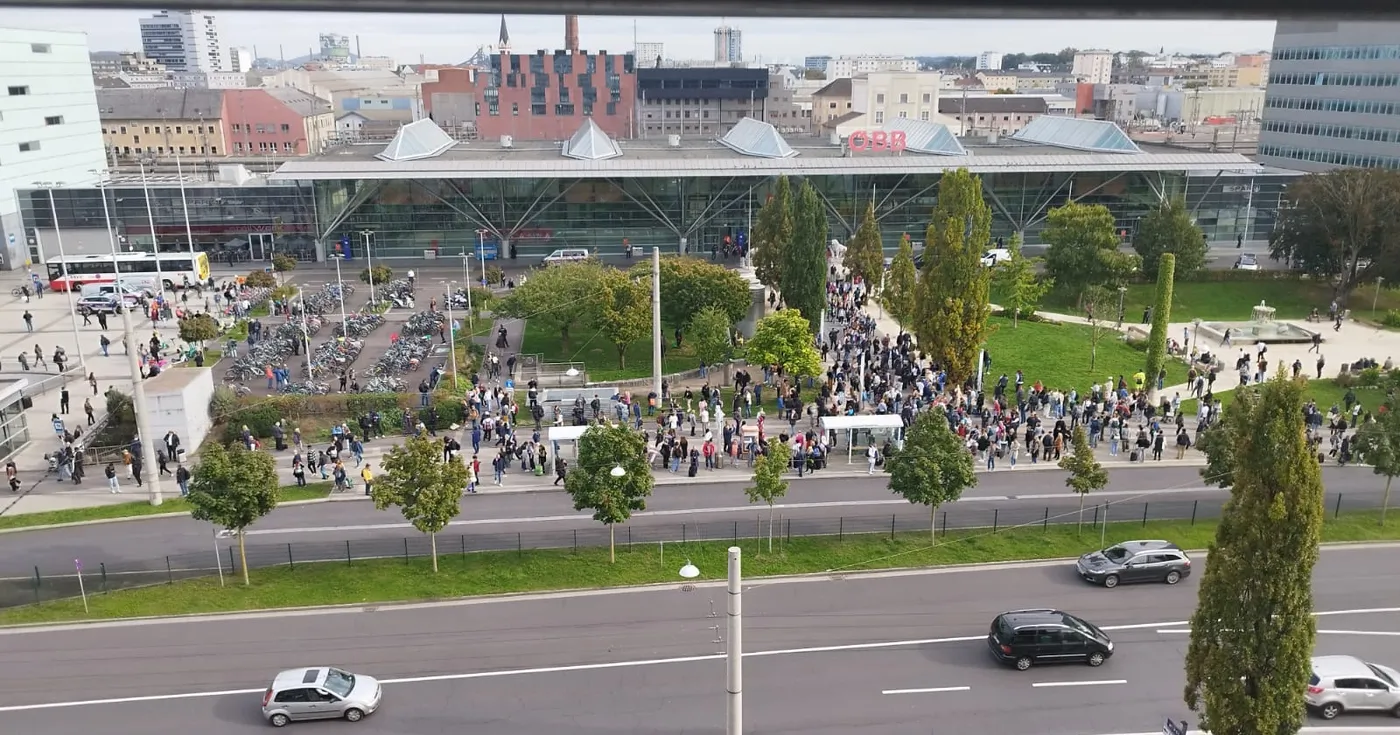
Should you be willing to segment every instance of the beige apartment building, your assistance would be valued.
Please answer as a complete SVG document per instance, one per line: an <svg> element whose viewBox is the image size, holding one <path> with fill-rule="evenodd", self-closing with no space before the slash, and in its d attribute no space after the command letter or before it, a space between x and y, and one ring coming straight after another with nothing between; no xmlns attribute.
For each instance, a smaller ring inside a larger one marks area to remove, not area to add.
<svg viewBox="0 0 1400 735"><path fill-rule="evenodd" d="M811 124L814 130L820 130L833 120L853 112L852 93L852 80L848 78L840 78L829 83L812 93Z"/></svg>
<svg viewBox="0 0 1400 735"><path fill-rule="evenodd" d="M1262 87L1266 85L1268 66L1234 66L1218 67L1207 65L1201 65L1181 72L1175 78L1176 83L1185 86L1200 86L1214 88L1229 88Z"/></svg>
<svg viewBox="0 0 1400 735"><path fill-rule="evenodd" d="M188 90L115 90L116 94L110 93L99 95L101 127L107 149L111 157L150 154L168 155L175 153L193 156L226 156L229 150L224 137L222 90Z"/></svg>
<svg viewBox="0 0 1400 735"><path fill-rule="evenodd" d="M851 79L851 111L866 114L866 124L873 126L883 125L888 119L903 118L926 121L933 121L938 112L939 93L942 82L941 72L872 72Z"/></svg>

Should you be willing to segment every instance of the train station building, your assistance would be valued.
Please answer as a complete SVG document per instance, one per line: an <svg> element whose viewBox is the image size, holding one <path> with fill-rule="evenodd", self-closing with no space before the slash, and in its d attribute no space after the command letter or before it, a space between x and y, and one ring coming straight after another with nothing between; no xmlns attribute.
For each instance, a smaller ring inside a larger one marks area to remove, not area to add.
<svg viewBox="0 0 1400 735"><path fill-rule="evenodd" d="M290 160L264 179L223 170L217 182L169 177L109 182L105 190L91 187L54 190L20 191L21 208L35 261L54 255L55 223L70 254L106 251L110 246L103 224L103 191L124 248L149 249L153 231L162 250L184 249L189 238L220 261L267 261L273 252L288 252L306 260L321 260L344 240L356 256L368 245L376 259L458 259L483 245L488 256L534 259L565 246L618 254L626 244L672 252L705 252L728 236L748 230L779 175L811 180L827 209L832 239L845 241L854 233L868 203L874 202L887 249L894 249L903 233L921 243L943 172L965 167L981 177L993 215L993 237L1019 232L1034 245L1051 209L1071 201L1107 205L1126 240L1142 216L1164 198L1181 197L1211 242L1262 242L1272 231L1284 190L1300 173L1266 168L1241 154L1186 151L1134 142L1112 123L1043 115L1009 138L960 138L943 125L900 118L875 131L825 137L780 135L770 124L747 118L718 140L673 136L617 141L588 119L565 141L458 141L427 119L404 126L389 144L348 144L316 157Z"/></svg>

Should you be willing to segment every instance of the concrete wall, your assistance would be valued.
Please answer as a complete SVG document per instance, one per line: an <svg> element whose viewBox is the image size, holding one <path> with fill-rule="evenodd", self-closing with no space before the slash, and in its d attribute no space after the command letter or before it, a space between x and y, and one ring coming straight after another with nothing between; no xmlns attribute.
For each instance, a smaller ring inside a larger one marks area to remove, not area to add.
<svg viewBox="0 0 1400 735"><path fill-rule="evenodd" d="M147 441L160 442L168 431L173 431L180 436L182 447L191 452L200 445L209 434L213 423L207 409L214 390L213 368L173 368L145 382L148 406L148 416L152 437L142 437Z"/></svg>

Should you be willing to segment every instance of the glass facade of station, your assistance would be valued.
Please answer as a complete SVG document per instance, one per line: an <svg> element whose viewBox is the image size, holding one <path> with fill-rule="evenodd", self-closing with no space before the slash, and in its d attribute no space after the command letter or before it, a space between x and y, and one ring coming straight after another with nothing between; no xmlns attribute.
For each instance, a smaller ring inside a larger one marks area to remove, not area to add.
<svg viewBox="0 0 1400 735"><path fill-rule="evenodd" d="M214 251L219 260L267 260L275 250L313 259L347 236L357 256L370 230L374 258L457 258L484 242L487 252L533 259L561 247L596 249L601 254L618 254L627 242L641 248L708 250L727 236L749 229L773 183L771 176L705 178L583 179L574 178L341 181L243 187L186 187L186 197L197 248ZM1138 219L1164 197L1182 197L1211 242L1264 241L1272 230L1285 188L1299 173L1196 174L1144 172L1086 173L1000 173L983 175L984 193L994 212L993 237L1008 237L1019 230L1034 245L1050 210L1071 201L1106 205L1129 239ZM877 175L812 177L828 211L831 237L844 241L852 235L873 196L887 249L895 249L903 232L921 242L936 200L939 174ZM112 187L109 201L119 231L136 247L149 248L149 225L141 187ZM155 228L163 249L184 249L186 237L179 188L151 188ZM55 191L60 227L102 227L101 198L97 189ZM20 192L26 226L49 229L52 223L46 191Z"/></svg>

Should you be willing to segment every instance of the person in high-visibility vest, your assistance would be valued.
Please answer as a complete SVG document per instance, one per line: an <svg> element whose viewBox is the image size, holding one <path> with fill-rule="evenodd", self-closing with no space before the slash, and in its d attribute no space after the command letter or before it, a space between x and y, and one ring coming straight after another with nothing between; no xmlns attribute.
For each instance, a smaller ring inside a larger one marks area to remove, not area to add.
<svg viewBox="0 0 1400 735"><path fill-rule="evenodd" d="M367 462L363 467L360 473L364 483L364 491L366 496L370 496L372 492L373 474L371 469L372 465Z"/></svg>

